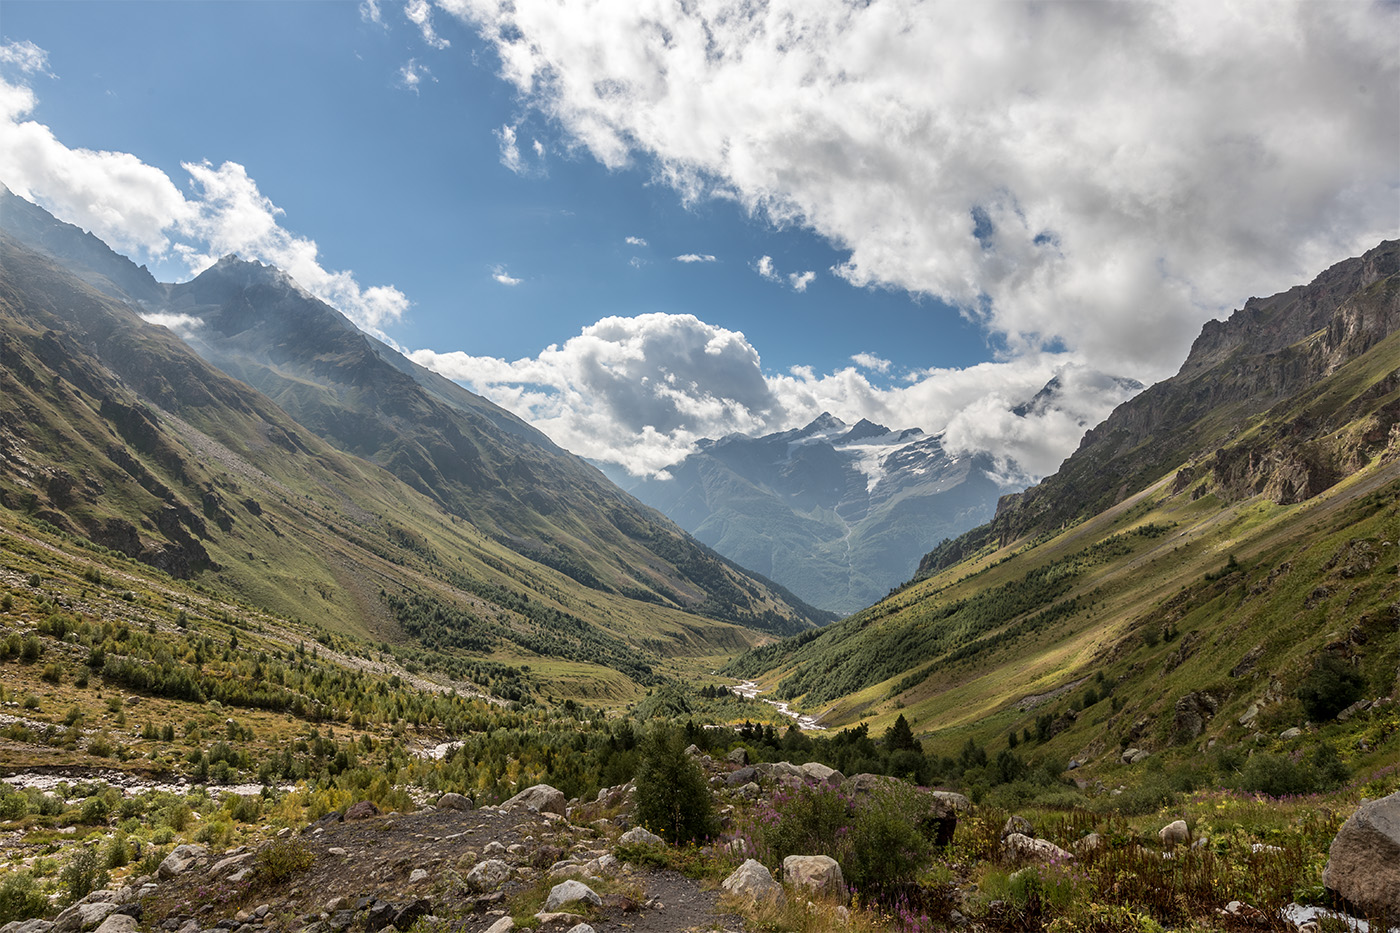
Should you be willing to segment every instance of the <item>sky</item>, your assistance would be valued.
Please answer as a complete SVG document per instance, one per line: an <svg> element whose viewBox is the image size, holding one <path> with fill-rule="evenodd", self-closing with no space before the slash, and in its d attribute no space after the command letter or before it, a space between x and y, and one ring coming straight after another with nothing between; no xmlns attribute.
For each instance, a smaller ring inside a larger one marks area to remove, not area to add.
<svg viewBox="0 0 1400 933"><path fill-rule="evenodd" d="M1026 482L1050 473L1129 391L1123 380L1151 383L1175 373L1202 324L1400 234L1400 5L1393 2L952 2L800 0L366 0L362 2L5 2L0 11L0 181L172 281L188 279L228 252L277 265L372 334L532 421L568 450L642 474L661 474L703 437L788 430L822 413L942 433L951 452L989 451ZM1016 409L1054 377L1061 389L1050 405Z"/></svg>

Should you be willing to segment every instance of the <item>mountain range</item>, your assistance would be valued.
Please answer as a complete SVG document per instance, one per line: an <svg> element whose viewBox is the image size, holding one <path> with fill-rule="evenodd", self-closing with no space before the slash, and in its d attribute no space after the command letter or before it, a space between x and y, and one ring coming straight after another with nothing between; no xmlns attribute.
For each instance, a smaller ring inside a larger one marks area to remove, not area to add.
<svg viewBox="0 0 1400 933"><path fill-rule="evenodd" d="M74 536L206 585L224 587L262 609L388 642L467 646L479 656L534 660L536 671L567 670L572 690L623 694L698 659L728 654L765 636L801 631L831 618L710 550L511 414L416 365L366 334L276 269L228 257L185 284L162 284L91 236L5 190L0 198L0 502Z"/></svg>
<svg viewBox="0 0 1400 933"><path fill-rule="evenodd" d="M992 518L998 498L1009 489L998 478L992 458L984 453L950 457L939 437L916 428L894 431L864 419L852 426L826 412L803 428L754 438L738 434L699 442L698 449L659 478L610 474L622 487L662 512L716 551L778 582L812 604L844 614L866 607L912 576L920 553Z"/></svg>

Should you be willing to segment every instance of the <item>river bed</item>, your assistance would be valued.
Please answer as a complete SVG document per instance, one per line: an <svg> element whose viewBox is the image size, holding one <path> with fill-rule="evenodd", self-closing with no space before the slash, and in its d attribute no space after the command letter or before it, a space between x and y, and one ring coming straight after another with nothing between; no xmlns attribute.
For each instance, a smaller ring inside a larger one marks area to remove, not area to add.
<svg viewBox="0 0 1400 933"><path fill-rule="evenodd" d="M791 710L788 703L760 697L761 690L755 681L743 681L729 688L734 694L750 699L760 699L765 703L773 706L783 715L795 720L799 728L804 731L813 730L820 730L824 731L826 727L819 724L817 717L811 715L797 713Z"/></svg>

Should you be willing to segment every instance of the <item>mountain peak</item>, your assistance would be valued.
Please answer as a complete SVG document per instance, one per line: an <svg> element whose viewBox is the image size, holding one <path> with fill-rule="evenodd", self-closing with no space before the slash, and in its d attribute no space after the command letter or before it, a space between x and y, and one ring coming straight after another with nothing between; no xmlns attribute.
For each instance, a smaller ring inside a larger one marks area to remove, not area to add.
<svg viewBox="0 0 1400 933"><path fill-rule="evenodd" d="M846 433L836 443L850 443L873 437L885 436L892 433L890 429L886 427L863 418Z"/></svg>
<svg viewBox="0 0 1400 933"><path fill-rule="evenodd" d="M798 436L802 437L841 430L847 427L846 423L829 412L824 411L799 431Z"/></svg>

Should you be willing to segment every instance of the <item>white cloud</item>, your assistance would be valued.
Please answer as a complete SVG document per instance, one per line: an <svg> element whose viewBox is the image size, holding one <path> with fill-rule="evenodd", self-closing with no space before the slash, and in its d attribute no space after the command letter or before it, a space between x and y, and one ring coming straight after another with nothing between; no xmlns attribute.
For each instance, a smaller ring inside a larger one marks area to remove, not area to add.
<svg viewBox="0 0 1400 933"><path fill-rule="evenodd" d="M1392 3L1263 0L1115 3L973 3L900 0L855 4L834 0L721 0L692 4L553 3L548 0L439 0L441 6L474 25L500 55L501 74L533 106L610 169L640 161L686 200L724 197L779 225L805 225L848 254L834 271L856 286L887 286L942 297L982 324L1016 355L1060 345L1080 353L1096 369L1155 379L1174 370L1203 321L1239 305L1246 296L1281 290L1396 233L1400 209L1400 8Z"/></svg>
<svg viewBox="0 0 1400 933"><path fill-rule="evenodd" d="M717 261L716 256L709 254L688 253L680 255L674 257L674 261L690 264L695 263L711 263Z"/></svg>
<svg viewBox="0 0 1400 933"><path fill-rule="evenodd" d="M825 410L851 422L865 418L897 428L948 429L950 450L986 450L1001 459L1008 472L1036 477L1052 471L1077 442L1086 425L1102 419L1130 391L1110 385L1064 354L1037 354L1012 362L986 363L963 369L930 370L909 374L904 386L877 388L854 366L823 375L803 366L781 375L764 374L757 350L740 333L705 323L692 315L653 314L603 319L560 346L549 346L536 357L513 361L422 349L409 354L412 359L468 386L535 424L563 446L586 457L617 463L637 475L658 473L694 449L696 440L736 432L760 434L804 425ZM1017 410L1056 376L1062 388L1036 406ZM859 366L886 374L892 364L869 353L852 357ZM972 409L982 417L963 417Z"/></svg>
<svg viewBox="0 0 1400 933"><path fill-rule="evenodd" d="M809 270L798 273L781 274L776 268L773 259L767 255L763 255L753 263L752 268L764 279L778 283L786 282L793 290L800 293L805 291L808 285L815 279L816 272Z"/></svg>
<svg viewBox="0 0 1400 933"><path fill-rule="evenodd" d="M229 252L269 262L286 271L313 295L336 307L361 327L375 332L401 316L408 307L408 297L392 286L361 287L351 271L331 271L321 266L315 241L294 235L280 225L281 210L261 194L243 166L228 161L217 167L207 162L182 164L192 181L188 198L164 172L129 153L68 148L47 127L28 118L37 103L31 88L0 81L0 178L14 193L39 203L60 219L84 227L116 249L146 259L178 254L195 273Z"/></svg>
<svg viewBox="0 0 1400 933"><path fill-rule="evenodd" d="M539 139L534 139L532 142L532 147L537 157L541 159L545 156L546 150L544 145Z"/></svg>
<svg viewBox="0 0 1400 933"><path fill-rule="evenodd" d="M637 247L645 247L648 245L648 241L644 238L635 236L627 236L625 239L625 243Z"/></svg>
<svg viewBox="0 0 1400 933"><path fill-rule="evenodd" d="M425 43L431 47L440 50L449 47L450 42L437 34L431 18L431 8L427 0L408 0L404 8L405 17L411 22L418 27Z"/></svg>
<svg viewBox="0 0 1400 933"><path fill-rule="evenodd" d="M520 174L523 169L520 153L517 144L517 132L515 127L507 124L494 132L500 144L500 163L516 174Z"/></svg>
<svg viewBox="0 0 1400 933"><path fill-rule="evenodd" d="M435 81L428 67L418 62L416 58L411 58L399 69L398 85L417 94L424 79Z"/></svg>
<svg viewBox="0 0 1400 933"><path fill-rule="evenodd" d="M380 7L380 0L362 0L359 6L359 10L362 20L365 22L383 26L384 24Z"/></svg>
<svg viewBox="0 0 1400 933"><path fill-rule="evenodd" d="M772 281L781 281L775 270L773 260L769 255L764 255L755 261L752 267L763 278Z"/></svg>
<svg viewBox="0 0 1400 933"><path fill-rule="evenodd" d="M799 273L794 273L788 274L787 278L791 288L795 291L799 292L804 292L809 284L815 279L816 275L814 271L809 270Z"/></svg>
<svg viewBox="0 0 1400 933"><path fill-rule="evenodd" d="M141 313L140 317L147 322L168 328L182 337L198 329L203 326L203 322L200 318L186 314L154 313Z"/></svg>
<svg viewBox="0 0 1400 933"><path fill-rule="evenodd" d="M507 272L504 266L500 265L495 265L492 270L492 279L501 284L510 287L521 284L523 280L518 278L511 277Z"/></svg>
<svg viewBox="0 0 1400 933"><path fill-rule="evenodd" d="M882 373L888 373L892 365L891 361L866 352L861 352L851 356L850 359L859 367Z"/></svg>
<svg viewBox="0 0 1400 933"><path fill-rule="evenodd" d="M18 41L6 40L0 44L0 65L9 65L26 74L39 73L48 75L48 52L29 40Z"/></svg>

